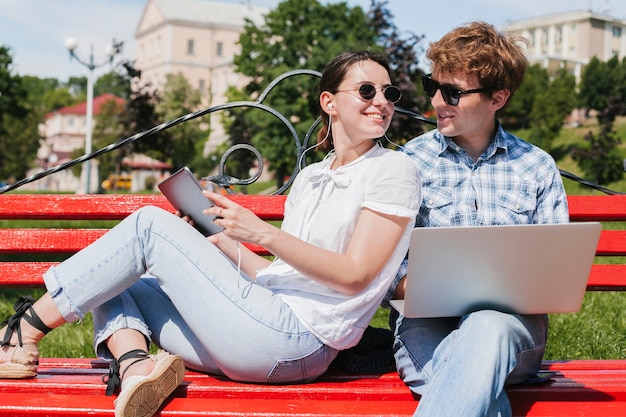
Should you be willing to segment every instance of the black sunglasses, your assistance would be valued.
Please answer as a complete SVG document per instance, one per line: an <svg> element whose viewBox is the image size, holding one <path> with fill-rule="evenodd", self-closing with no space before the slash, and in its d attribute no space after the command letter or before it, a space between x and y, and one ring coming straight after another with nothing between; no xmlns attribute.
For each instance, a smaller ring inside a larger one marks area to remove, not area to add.
<svg viewBox="0 0 626 417"><path fill-rule="evenodd" d="M377 89L373 84L365 83L360 85L358 89L344 90L337 90L337 92L345 92L358 91L360 97L366 100L371 100L375 97ZM380 88L386 100L391 103L397 103L401 99L402 95L401 90L396 86L391 85Z"/></svg>
<svg viewBox="0 0 626 417"><path fill-rule="evenodd" d="M437 91L440 90L444 100L448 105L457 106L462 95L476 93L485 93L491 90L486 88L482 88L467 90L462 90L450 85L445 84L443 85L432 79L432 74L422 75L422 82L424 90L429 97L434 97Z"/></svg>

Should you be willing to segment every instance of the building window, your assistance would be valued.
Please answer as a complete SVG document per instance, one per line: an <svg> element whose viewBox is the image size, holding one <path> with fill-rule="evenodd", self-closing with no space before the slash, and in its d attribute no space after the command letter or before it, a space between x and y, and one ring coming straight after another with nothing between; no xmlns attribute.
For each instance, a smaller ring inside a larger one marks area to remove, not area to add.
<svg viewBox="0 0 626 417"><path fill-rule="evenodd" d="M205 80L201 79L200 79L198 83L198 89L201 95L204 95L206 92L206 87Z"/></svg>
<svg viewBox="0 0 626 417"><path fill-rule="evenodd" d="M612 29L612 36L615 38L620 38L622 33L622 29L621 27L613 26Z"/></svg>
<svg viewBox="0 0 626 417"><path fill-rule="evenodd" d="M549 41L549 34L547 29L543 29L542 32L542 44L544 45L548 45Z"/></svg>
<svg viewBox="0 0 626 417"><path fill-rule="evenodd" d="M187 42L187 54L189 55L193 55L194 53L194 41L193 39L189 39Z"/></svg>
<svg viewBox="0 0 626 417"><path fill-rule="evenodd" d="M556 43L558 44L562 43L562 29L561 27L557 27L555 33L556 31Z"/></svg>
<svg viewBox="0 0 626 417"><path fill-rule="evenodd" d="M221 42L217 42L216 49L216 54L218 57L222 57L223 55L223 43Z"/></svg>

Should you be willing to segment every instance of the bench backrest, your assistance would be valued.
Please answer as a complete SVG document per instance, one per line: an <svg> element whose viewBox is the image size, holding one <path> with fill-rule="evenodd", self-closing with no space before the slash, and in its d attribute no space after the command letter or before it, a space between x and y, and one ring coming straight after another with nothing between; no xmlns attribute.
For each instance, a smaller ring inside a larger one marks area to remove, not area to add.
<svg viewBox="0 0 626 417"><path fill-rule="evenodd" d="M51 255L67 256L78 251L105 233L110 225L95 229L82 227L49 229L41 227L12 228L9 220L108 220L119 221L142 206L155 205L173 212L172 205L161 195L125 194L92 195L23 194L2 194L0 198L0 220L8 220L9 226L0 229L0 286L43 286L42 273L58 261L45 259ZM603 221L604 227L597 250L598 262L593 266L588 283L588 290L626 290L626 265L616 258L611 265L611 257L626 256L626 222L626 207L626 196L569 196L569 202L571 221ZM282 219L285 196L231 195L232 199L249 208L266 221ZM267 254L263 248L251 246L258 253ZM31 257L26 260L14 258L18 255ZM44 260L32 261L37 255Z"/></svg>

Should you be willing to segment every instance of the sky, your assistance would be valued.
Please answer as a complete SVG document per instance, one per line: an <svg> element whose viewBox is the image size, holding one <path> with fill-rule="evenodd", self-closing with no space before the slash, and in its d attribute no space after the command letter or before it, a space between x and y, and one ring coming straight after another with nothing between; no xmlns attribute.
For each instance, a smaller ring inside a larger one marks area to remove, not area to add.
<svg viewBox="0 0 626 417"><path fill-rule="evenodd" d="M134 60L135 51L134 34L148 0L0 0L0 45L10 47L13 58L13 73L21 75L31 75L43 78L50 77L66 81L70 76L87 76L87 68L70 58L64 41L72 36L79 42L75 52L84 61L88 61L91 53L98 68L95 72L96 76L109 71L111 67L107 65L106 47L114 40L125 42L119 58ZM546 14L570 11L591 10L626 20L626 2L619 0L526 0L519 1L494 0L388 0L387 7L394 16L393 22L399 30L425 36L424 47L458 25L474 20L484 20L500 28L508 22ZM368 11L371 0L342 0L353 6L359 6ZM250 0L253 5L274 7L280 0ZM239 3L246 2L241 0L218 0L224 2ZM340 0L319 0L323 3L336 2Z"/></svg>

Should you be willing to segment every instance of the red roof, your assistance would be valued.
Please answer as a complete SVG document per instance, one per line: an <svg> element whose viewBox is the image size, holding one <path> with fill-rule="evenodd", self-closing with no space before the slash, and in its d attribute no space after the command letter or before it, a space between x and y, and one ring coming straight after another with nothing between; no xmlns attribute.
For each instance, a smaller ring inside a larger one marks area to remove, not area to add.
<svg viewBox="0 0 626 417"><path fill-rule="evenodd" d="M96 115L100 112L102 105L108 101L112 100L116 101L120 105L124 105L125 101L124 99L115 95L111 93L106 93L93 98L93 114ZM71 106L64 107L49 113L48 118L55 114L71 114L82 115L86 114L86 109L87 105L86 101L81 103Z"/></svg>

